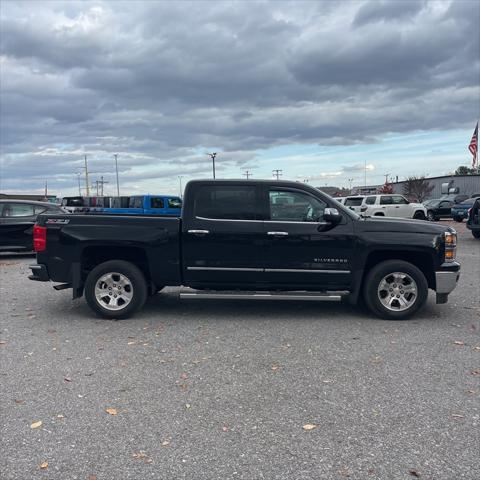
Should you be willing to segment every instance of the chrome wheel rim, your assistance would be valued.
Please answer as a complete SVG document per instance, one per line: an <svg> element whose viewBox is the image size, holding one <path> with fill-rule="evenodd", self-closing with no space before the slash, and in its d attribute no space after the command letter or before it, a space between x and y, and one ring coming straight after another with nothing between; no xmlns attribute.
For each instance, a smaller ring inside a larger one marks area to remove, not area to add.
<svg viewBox="0 0 480 480"><path fill-rule="evenodd" d="M133 296L133 287L131 281L123 274L116 272L111 272L104 275L97 280L95 287L95 297L97 302L104 308L111 311L117 311L122 310L128 306L132 300Z"/></svg>
<svg viewBox="0 0 480 480"><path fill-rule="evenodd" d="M380 282L377 290L378 298L383 306L390 311L395 311L399 312L404 311L411 307L415 302L418 296L418 291L417 284L411 276L403 272L392 272L385 276Z"/></svg>

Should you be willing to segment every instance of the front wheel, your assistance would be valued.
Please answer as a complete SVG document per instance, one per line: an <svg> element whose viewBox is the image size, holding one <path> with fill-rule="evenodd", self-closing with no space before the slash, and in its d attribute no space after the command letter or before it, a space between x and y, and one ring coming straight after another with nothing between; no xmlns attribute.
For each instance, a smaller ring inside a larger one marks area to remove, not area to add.
<svg viewBox="0 0 480 480"><path fill-rule="evenodd" d="M413 216L414 219L421 220L425 220L426 218L424 212L420 211L416 211Z"/></svg>
<svg viewBox="0 0 480 480"><path fill-rule="evenodd" d="M461 223L463 222L463 218L461 217L454 217L454 220L457 222Z"/></svg>
<svg viewBox="0 0 480 480"><path fill-rule="evenodd" d="M427 217L428 221L435 221L436 219L436 218L433 211L428 211L427 213Z"/></svg>
<svg viewBox="0 0 480 480"><path fill-rule="evenodd" d="M104 318L111 319L123 319L132 316L136 311L142 307L146 300L147 296L147 286L144 275L138 267L129 262L121 260L112 260L103 263L94 268L88 275L85 285L85 296L88 304L95 313Z"/></svg>
<svg viewBox="0 0 480 480"><path fill-rule="evenodd" d="M363 291L365 302L369 310L377 316L389 320L402 320L411 316L425 304L428 294L428 285L424 274L415 266L409 262L398 260L389 260L377 264L367 275L364 281Z"/></svg>
<svg viewBox="0 0 480 480"><path fill-rule="evenodd" d="M479 239L480 239L480 230L473 231L473 230L471 231L474 238Z"/></svg>

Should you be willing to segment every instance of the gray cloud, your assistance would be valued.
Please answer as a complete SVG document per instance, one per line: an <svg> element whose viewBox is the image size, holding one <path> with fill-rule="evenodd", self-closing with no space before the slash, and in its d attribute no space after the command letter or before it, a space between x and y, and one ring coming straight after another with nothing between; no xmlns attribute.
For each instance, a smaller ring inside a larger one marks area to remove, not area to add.
<svg viewBox="0 0 480 480"><path fill-rule="evenodd" d="M75 172L80 169L83 152L88 153L95 171L111 175L112 155L118 152L122 159L122 175L133 184L157 177L161 185L172 183L180 168L187 175L209 174L210 166L204 155L206 148L218 149L219 170L236 173L243 165L258 165L256 150L295 143L317 143L323 145L348 145L375 141L386 133L458 128L469 125L479 112L479 72L480 44L476 31L480 8L478 2L381 1L343 2L10 2L1 6L1 188L9 189L38 186L38 180L48 175L59 189L75 188Z"/></svg>

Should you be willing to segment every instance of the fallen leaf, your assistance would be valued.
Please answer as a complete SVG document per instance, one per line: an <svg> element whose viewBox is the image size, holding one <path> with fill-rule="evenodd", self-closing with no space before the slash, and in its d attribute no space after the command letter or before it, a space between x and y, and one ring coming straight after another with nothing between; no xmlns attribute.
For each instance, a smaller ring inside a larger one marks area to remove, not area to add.
<svg viewBox="0 0 480 480"><path fill-rule="evenodd" d="M117 409L113 408L109 408L111 407L105 409L105 412L111 415L117 415Z"/></svg>
<svg viewBox="0 0 480 480"><path fill-rule="evenodd" d="M315 424L306 424L302 427L305 431L309 431L314 429L318 426Z"/></svg>
<svg viewBox="0 0 480 480"><path fill-rule="evenodd" d="M223 427L222 425L222 431L225 432L229 431L229 430L228 426L224 425Z"/></svg>
<svg viewBox="0 0 480 480"><path fill-rule="evenodd" d="M128 343L127 341L127 345L133 345L137 342L133 341L129 341Z"/></svg>
<svg viewBox="0 0 480 480"><path fill-rule="evenodd" d="M464 418L464 415L460 414L452 414L451 416L455 418Z"/></svg>
<svg viewBox="0 0 480 480"><path fill-rule="evenodd" d="M64 377L64 380L67 382L71 382L72 380L72 379L68 377Z"/></svg>
<svg viewBox="0 0 480 480"><path fill-rule="evenodd" d="M477 393L473 390L468 390L466 391L470 394L474 394Z"/></svg>
<svg viewBox="0 0 480 480"><path fill-rule="evenodd" d="M344 468L340 470L339 469L338 473L343 476L346 477L350 477L350 473L348 469L346 468Z"/></svg>
<svg viewBox="0 0 480 480"><path fill-rule="evenodd" d="M136 459L143 459L148 457L144 451L140 451L138 452L133 454L132 457Z"/></svg>
<svg viewBox="0 0 480 480"><path fill-rule="evenodd" d="M0 340L0 345L5 345L7 342L3 340Z"/></svg>
<svg viewBox="0 0 480 480"><path fill-rule="evenodd" d="M271 370L273 371L277 371L280 368L278 364L274 364L271 366Z"/></svg>
<svg viewBox="0 0 480 480"><path fill-rule="evenodd" d="M328 380L330 379L326 380L323 380L322 383L327 383L325 384L332 383L333 383L333 380Z"/></svg>
<svg viewBox="0 0 480 480"><path fill-rule="evenodd" d="M64 419L65 418L63 414L58 414L57 417L59 419Z"/></svg>
<svg viewBox="0 0 480 480"><path fill-rule="evenodd" d="M454 341L455 346L456 345L463 346L466 344L462 341Z"/></svg>
<svg viewBox="0 0 480 480"><path fill-rule="evenodd" d="M410 469L409 472L410 475L418 478L420 477L420 475L416 470Z"/></svg>
<svg viewBox="0 0 480 480"><path fill-rule="evenodd" d="M185 380L186 379L188 379L188 374L184 372L183 372L180 377L181 378Z"/></svg>
<svg viewBox="0 0 480 480"><path fill-rule="evenodd" d="M47 469L48 467L48 463L49 462L46 461L42 462L39 466L40 469Z"/></svg>
<svg viewBox="0 0 480 480"><path fill-rule="evenodd" d="M188 402L186 405L185 403L185 408L188 409L192 408L191 407L191 406Z"/></svg>
<svg viewBox="0 0 480 480"><path fill-rule="evenodd" d="M181 383L179 386L182 391L184 391L188 389L188 385L185 383Z"/></svg>
<svg viewBox="0 0 480 480"><path fill-rule="evenodd" d="M88 480L97 480L97 476L95 475L89 475Z"/></svg>
<svg viewBox="0 0 480 480"><path fill-rule="evenodd" d="M54 329L48 329L47 331L49 334L56 333L56 330Z"/></svg>
<svg viewBox="0 0 480 480"><path fill-rule="evenodd" d="M41 421L37 421L31 424L31 429L35 429L40 427L41 426L43 422Z"/></svg>
<svg viewBox="0 0 480 480"><path fill-rule="evenodd" d="M25 401L20 399L15 399L15 403L18 404L24 404Z"/></svg>
<svg viewBox="0 0 480 480"><path fill-rule="evenodd" d="M480 375L480 369L476 369L476 370L471 371L471 374L475 376Z"/></svg>
<svg viewBox="0 0 480 480"><path fill-rule="evenodd" d="M474 349L472 350L480 351L480 346L476 346L472 348Z"/></svg>
<svg viewBox="0 0 480 480"><path fill-rule="evenodd" d="M166 440L164 440L161 444L162 446L166 446L170 445L170 441Z"/></svg>

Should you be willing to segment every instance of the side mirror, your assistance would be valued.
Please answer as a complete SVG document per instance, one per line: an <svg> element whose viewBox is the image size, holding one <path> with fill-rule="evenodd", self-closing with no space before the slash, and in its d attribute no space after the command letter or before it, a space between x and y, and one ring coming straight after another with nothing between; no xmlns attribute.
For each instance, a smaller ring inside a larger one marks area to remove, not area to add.
<svg viewBox="0 0 480 480"><path fill-rule="evenodd" d="M342 216L339 211L335 208L327 208L329 207L325 208L323 217L324 221L325 221L334 225L335 225L341 222Z"/></svg>

